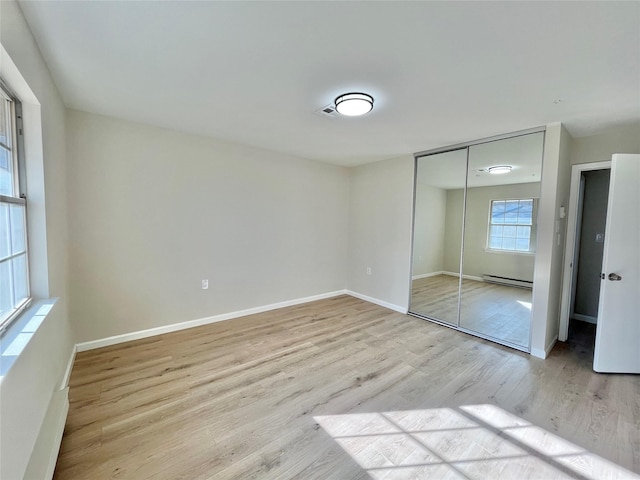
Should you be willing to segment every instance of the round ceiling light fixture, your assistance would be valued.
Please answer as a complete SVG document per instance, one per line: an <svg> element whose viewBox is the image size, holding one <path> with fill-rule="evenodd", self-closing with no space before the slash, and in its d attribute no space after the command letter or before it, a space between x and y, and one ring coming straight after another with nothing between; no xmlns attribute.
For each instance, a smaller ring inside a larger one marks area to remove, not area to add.
<svg viewBox="0 0 640 480"><path fill-rule="evenodd" d="M512 166L507 165L504 165L500 166L493 166L488 168L487 171L491 174L505 174L511 172L512 168Z"/></svg>
<svg viewBox="0 0 640 480"><path fill-rule="evenodd" d="M374 100L370 95L362 93L348 93L338 96L335 100L335 105L336 111L342 115L349 116L358 116L363 115L372 110Z"/></svg>

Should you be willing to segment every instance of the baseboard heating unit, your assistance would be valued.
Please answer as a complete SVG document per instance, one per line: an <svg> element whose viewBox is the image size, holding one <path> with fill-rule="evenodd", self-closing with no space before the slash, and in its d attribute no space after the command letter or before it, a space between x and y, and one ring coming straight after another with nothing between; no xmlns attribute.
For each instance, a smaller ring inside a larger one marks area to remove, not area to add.
<svg viewBox="0 0 640 480"><path fill-rule="evenodd" d="M488 275L486 274L481 277L485 282L516 287L532 289L533 283L532 281L528 281L497 276L493 275Z"/></svg>

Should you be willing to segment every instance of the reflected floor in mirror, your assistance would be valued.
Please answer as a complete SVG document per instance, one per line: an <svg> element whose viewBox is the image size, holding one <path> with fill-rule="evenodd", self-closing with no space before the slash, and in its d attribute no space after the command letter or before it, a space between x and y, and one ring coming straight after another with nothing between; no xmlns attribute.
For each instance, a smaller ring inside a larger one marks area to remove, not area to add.
<svg viewBox="0 0 640 480"><path fill-rule="evenodd" d="M413 280L412 285L412 291L410 311L414 313L420 314L453 324L457 324L458 298L459 278L451 275L446 275L440 274L433 276Z"/></svg>
<svg viewBox="0 0 640 480"><path fill-rule="evenodd" d="M507 286L479 281L464 279L462 283L461 327L478 332L515 345L529 347L531 303L532 289ZM412 290L411 311L451 323L455 323L457 308L457 297L459 277L443 274L414 280Z"/></svg>

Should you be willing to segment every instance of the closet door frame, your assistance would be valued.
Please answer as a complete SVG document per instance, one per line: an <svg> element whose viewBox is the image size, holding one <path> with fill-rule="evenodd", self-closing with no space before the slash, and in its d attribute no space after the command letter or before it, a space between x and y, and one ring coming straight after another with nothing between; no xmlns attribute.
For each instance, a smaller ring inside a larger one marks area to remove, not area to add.
<svg viewBox="0 0 640 480"><path fill-rule="evenodd" d="M422 157L459 150L466 149L466 169L463 199L463 207L460 256L458 286L457 319L455 324L446 323L423 313L415 312L411 310L412 288L409 287L408 314L456 330L528 353L531 351L531 328L529 334L529 344L525 347L507 342L483 333L465 328L460 326L461 295L463 275L464 247L464 242L466 223L467 203L467 192L469 172L469 161L470 147L496 141L537 133L543 133L543 151L546 134L546 126L541 126L523 130L494 136L435 149L421 151L414 154L413 208L412 215L411 246L411 264L409 281L411 286L413 274L414 243L418 169L418 160ZM534 290L536 285L534 281Z"/></svg>

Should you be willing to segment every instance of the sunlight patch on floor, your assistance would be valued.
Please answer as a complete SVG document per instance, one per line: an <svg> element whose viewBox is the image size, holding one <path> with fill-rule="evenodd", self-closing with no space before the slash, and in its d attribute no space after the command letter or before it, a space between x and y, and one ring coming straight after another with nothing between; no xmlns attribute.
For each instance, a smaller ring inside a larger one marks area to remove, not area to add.
<svg viewBox="0 0 640 480"><path fill-rule="evenodd" d="M522 306L528 310L529 311L531 311L532 305L532 303L531 302L527 302L519 300L517 302Z"/></svg>
<svg viewBox="0 0 640 480"><path fill-rule="evenodd" d="M525 420L493 405L470 405L454 408L439 408L407 411L315 416L315 420L373 479L406 479L410 478L467 479L506 478L529 479L565 479L576 478L584 480L615 479L640 479L637 475Z"/></svg>

